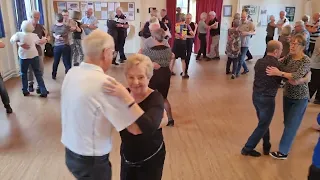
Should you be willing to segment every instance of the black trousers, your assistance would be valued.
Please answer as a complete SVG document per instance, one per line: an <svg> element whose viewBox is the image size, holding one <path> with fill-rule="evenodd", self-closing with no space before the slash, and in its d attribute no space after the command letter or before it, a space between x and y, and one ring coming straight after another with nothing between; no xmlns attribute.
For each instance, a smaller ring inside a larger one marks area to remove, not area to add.
<svg viewBox="0 0 320 180"><path fill-rule="evenodd" d="M308 52L309 50L308 55L311 57L314 51L315 45L315 43L311 43L309 44L309 48Z"/></svg>
<svg viewBox="0 0 320 180"><path fill-rule="evenodd" d="M207 44L207 40L206 36L208 35L200 33L199 32L199 37L198 35L200 42L200 48L197 55L197 59L200 58L201 54L203 54L203 57L206 58Z"/></svg>
<svg viewBox="0 0 320 180"><path fill-rule="evenodd" d="M109 154L102 156L84 156L77 154L66 148L66 152L65 156L66 160L66 164L69 170L74 176L77 180L111 180L111 164L109 160Z"/></svg>
<svg viewBox="0 0 320 180"><path fill-rule="evenodd" d="M316 167L313 165L311 165L309 169L309 171L308 180L319 180L320 178L320 169Z"/></svg>
<svg viewBox="0 0 320 180"><path fill-rule="evenodd" d="M235 76L236 72L236 71L238 67L239 61L239 57L235 58L232 58L228 57L226 68L226 73L229 73L230 72L231 62L233 66L232 67L232 74L234 74Z"/></svg>
<svg viewBox="0 0 320 180"><path fill-rule="evenodd" d="M246 54L246 55L248 58L249 59L253 59L253 57L249 49Z"/></svg>
<svg viewBox="0 0 320 180"><path fill-rule="evenodd" d="M162 179L162 175L165 158L166 153L164 144L162 148L155 156L154 156L150 159L144 162L135 165L131 165L127 164L122 156L121 159L121 168L120 179L123 180L160 180Z"/></svg>
<svg viewBox="0 0 320 180"><path fill-rule="evenodd" d="M8 106L10 103L10 101L7 90L6 90L3 79L0 73L0 91L1 99L4 105L4 106Z"/></svg>
<svg viewBox="0 0 320 180"><path fill-rule="evenodd" d="M186 43L187 49L186 47L187 51L187 56L185 61L186 63L186 72L185 72L187 75L188 71L188 70L190 62L192 51L193 46L194 42L194 38L187 38Z"/></svg>
<svg viewBox="0 0 320 180"><path fill-rule="evenodd" d="M309 86L309 90L310 98L311 99L314 95L316 92L316 96L315 99L319 101L320 101L320 69L311 69L311 74L312 72L311 79L311 80L308 85Z"/></svg>
<svg viewBox="0 0 320 180"><path fill-rule="evenodd" d="M122 60L126 60L126 55L125 57L124 49L126 38L127 37L122 34L119 34L117 40L117 44L116 48L117 47L116 51L118 51L120 55L120 59Z"/></svg>
<svg viewBox="0 0 320 180"><path fill-rule="evenodd" d="M273 40L273 37L268 37L268 36L266 36L266 45L268 45L269 42ZM266 48L266 51L265 51L264 57L267 55L267 48ZM268 47L266 46L266 47Z"/></svg>

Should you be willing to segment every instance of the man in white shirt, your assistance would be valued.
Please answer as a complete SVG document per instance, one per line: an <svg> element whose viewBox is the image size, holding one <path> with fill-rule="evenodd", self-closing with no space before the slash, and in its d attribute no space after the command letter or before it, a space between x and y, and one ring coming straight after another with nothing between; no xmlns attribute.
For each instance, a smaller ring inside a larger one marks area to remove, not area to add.
<svg viewBox="0 0 320 180"><path fill-rule="evenodd" d="M82 43L85 60L77 67L72 68L67 74L62 85L61 96L62 141L66 149L66 164L68 168L77 179L106 180L111 180L111 164L109 160L109 154L112 148L111 135L113 126L118 132L126 128L131 133L135 135L142 132L135 122L144 112L135 102L128 91L124 91L121 99L117 97L108 95L104 93L103 85L114 82L107 79L113 79L105 74L112 62L114 49L114 42L112 37L106 33L100 30L95 30L83 39Z"/></svg>
<svg viewBox="0 0 320 180"><path fill-rule="evenodd" d="M282 28L285 26L290 24L289 20L286 18L286 13L285 11L281 11L280 14L280 18L277 23L276 26L278 29L278 33L279 37L281 36Z"/></svg>

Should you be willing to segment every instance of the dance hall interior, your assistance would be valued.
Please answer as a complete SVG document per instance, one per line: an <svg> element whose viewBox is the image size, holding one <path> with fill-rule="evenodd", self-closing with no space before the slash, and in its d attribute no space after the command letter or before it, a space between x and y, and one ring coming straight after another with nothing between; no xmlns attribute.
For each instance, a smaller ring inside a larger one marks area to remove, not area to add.
<svg viewBox="0 0 320 180"><path fill-rule="evenodd" d="M215 180L320 180L320 0L122 0L0 0L0 93L3 105L0 109L0 180Z"/></svg>

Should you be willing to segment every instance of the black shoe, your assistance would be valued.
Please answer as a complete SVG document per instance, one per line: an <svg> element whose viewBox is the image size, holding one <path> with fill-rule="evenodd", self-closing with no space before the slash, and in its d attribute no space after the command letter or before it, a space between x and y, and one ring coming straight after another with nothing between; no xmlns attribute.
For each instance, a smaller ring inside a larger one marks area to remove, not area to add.
<svg viewBox="0 0 320 180"><path fill-rule="evenodd" d="M13 111L10 105L5 105L7 115L8 114L14 113L13 112Z"/></svg>
<svg viewBox="0 0 320 180"><path fill-rule="evenodd" d="M47 98L47 94L41 94L40 97L45 98Z"/></svg>
<svg viewBox="0 0 320 180"><path fill-rule="evenodd" d="M270 152L269 155L274 158L276 159L285 160L287 159L288 155L283 154L280 152Z"/></svg>
<svg viewBox="0 0 320 180"><path fill-rule="evenodd" d="M112 62L112 64L118 66L120 64L116 62Z"/></svg>
<svg viewBox="0 0 320 180"><path fill-rule="evenodd" d="M189 75L187 74L186 74L182 76L184 79L189 79Z"/></svg>
<svg viewBox="0 0 320 180"><path fill-rule="evenodd" d="M41 93L39 86L36 90L37 95L38 94L42 94ZM47 94L49 94L49 91L47 91Z"/></svg>
<svg viewBox="0 0 320 180"><path fill-rule="evenodd" d="M173 119L169 119L167 126L172 126L173 128L174 124L174 120Z"/></svg>
<svg viewBox="0 0 320 180"><path fill-rule="evenodd" d="M35 83L31 82L30 81L28 88L29 93L30 92L34 92L34 89L33 84Z"/></svg>
<svg viewBox="0 0 320 180"><path fill-rule="evenodd" d="M263 149L263 154L265 155L269 155L270 153L271 145L267 146L264 146Z"/></svg>
<svg viewBox="0 0 320 180"><path fill-rule="evenodd" d="M79 66L79 63L74 63L74 66Z"/></svg>
<svg viewBox="0 0 320 180"><path fill-rule="evenodd" d="M254 58L249 58L244 61L249 61L253 59Z"/></svg>
<svg viewBox="0 0 320 180"><path fill-rule="evenodd" d="M52 79L55 80L56 80L56 76L52 75Z"/></svg>
<svg viewBox="0 0 320 180"><path fill-rule="evenodd" d="M29 96L30 94L30 92L26 92L22 94L25 96Z"/></svg>
<svg viewBox="0 0 320 180"><path fill-rule="evenodd" d="M212 58L215 60L220 60L220 56L218 56L216 57Z"/></svg>
<svg viewBox="0 0 320 180"><path fill-rule="evenodd" d="M249 69L248 71L245 71L240 74L244 74L242 75L249 73Z"/></svg>
<svg viewBox="0 0 320 180"><path fill-rule="evenodd" d="M260 157L261 155L262 154L256 151L257 150L252 150L248 151L244 149L242 149L241 152L241 154L245 156Z"/></svg>
<svg viewBox="0 0 320 180"><path fill-rule="evenodd" d="M319 105L320 105L320 100L314 100L314 102L312 103Z"/></svg>
<svg viewBox="0 0 320 180"><path fill-rule="evenodd" d="M236 77L236 75L232 74L231 79L235 79Z"/></svg>
<svg viewBox="0 0 320 180"><path fill-rule="evenodd" d="M227 75L231 74L231 72L229 71L227 71L226 74Z"/></svg>

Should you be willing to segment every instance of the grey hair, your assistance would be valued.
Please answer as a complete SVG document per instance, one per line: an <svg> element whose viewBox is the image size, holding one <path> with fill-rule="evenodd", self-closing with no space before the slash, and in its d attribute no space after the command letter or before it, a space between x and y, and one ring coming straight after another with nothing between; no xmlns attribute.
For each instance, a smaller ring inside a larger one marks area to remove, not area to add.
<svg viewBox="0 0 320 180"><path fill-rule="evenodd" d="M241 18L241 14L240 13L236 13L233 18L236 19L240 20Z"/></svg>
<svg viewBox="0 0 320 180"><path fill-rule="evenodd" d="M139 65L145 66L144 67L146 71L146 75L148 79L152 79L151 78L153 75L154 66L150 58L144 55L140 54L134 54L130 56L129 56L125 63L124 72L126 76L128 75L128 71L132 68Z"/></svg>
<svg viewBox="0 0 320 180"><path fill-rule="evenodd" d="M235 19L234 21L233 19L233 27L237 28L238 27L240 26L240 20L239 19Z"/></svg>
<svg viewBox="0 0 320 180"><path fill-rule="evenodd" d="M40 14L38 15L42 14L38 11L35 10L31 12L30 17L30 18L34 18L35 13L36 14Z"/></svg>
<svg viewBox="0 0 320 180"><path fill-rule="evenodd" d="M304 21L300 20L296 22L295 25L298 25L303 27L304 28L305 28L305 24Z"/></svg>
<svg viewBox="0 0 320 180"><path fill-rule="evenodd" d="M201 20L205 18L207 18L207 13L206 12L202 12L200 16L200 18Z"/></svg>
<svg viewBox="0 0 320 180"><path fill-rule="evenodd" d="M285 36L289 36L292 32L293 31L293 27L291 25L287 25L283 27L282 28L281 34Z"/></svg>
<svg viewBox="0 0 320 180"><path fill-rule="evenodd" d="M115 9L118 10L122 13L123 13L123 11L122 7L119 7Z"/></svg>
<svg viewBox="0 0 320 180"><path fill-rule="evenodd" d="M160 25L159 23L150 23L149 28L150 31L153 31L162 27Z"/></svg>
<svg viewBox="0 0 320 180"><path fill-rule="evenodd" d="M153 18L152 16L149 21L150 25L152 23L159 23L159 19L158 18L153 16Z"/></svg>
<svg viewBox="0 0 320 180"><path fill-rule="evenodd" d="M23 32L32 33L34 31L34 27L31 21L26 20L22 22L21 27L21 31Z"/></svg>
<svg viewBox="0 0 320 180"><path fill-rule="evenodd" d="M309 22L310 18L310 16L309 15L305 15L302 17L302 21L306 23Z"/></svg>
<svg viewBox="0 0 320 180"><path fill-rule="evenodd" d="M116 15L117 14L113 11L109 13L109 18L110 20L114 20Z"/></svg>
<svg viewBox="0 0 320 180"><path fill-rule="evenodd" d="M111 36L107 33L101 30L97 29L93 31L82 40L82 47L84 55L87 56L97 58L101 57L101 55L105 49L109 48L110 49L114 49L114 41L112 36Z"/></svg>
<svg viewBox="0 0 320 180"><path fill-rule="evenodd" d="M151 32L152 36L156 41L160 42L160 43L164 41L166 35L165 31L161 28L157 28L159 29L156 29Z"/></svg>
<svg viewBox="0 0 320 180"><path fill-rule="evenodd" d="M213 16L217 16L216 15L215 11L211 11L210 10L209 15Z"/></svg>

